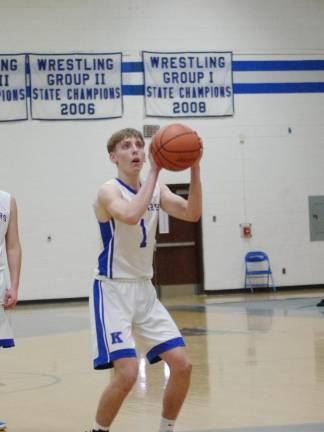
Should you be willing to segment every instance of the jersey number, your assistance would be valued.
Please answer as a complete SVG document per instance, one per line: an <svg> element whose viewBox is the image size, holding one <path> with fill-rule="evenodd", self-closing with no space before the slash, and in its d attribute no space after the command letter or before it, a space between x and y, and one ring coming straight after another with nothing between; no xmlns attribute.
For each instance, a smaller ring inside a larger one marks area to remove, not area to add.
<svg viewBox="0 0 324 432"><path fill-rule="evenodd" d="M143 237L141 242L140 244L140 248L143 248L147 246L147 236L146 229L144 221L144 219L141 219L140 224L142 232Z"/></svg>

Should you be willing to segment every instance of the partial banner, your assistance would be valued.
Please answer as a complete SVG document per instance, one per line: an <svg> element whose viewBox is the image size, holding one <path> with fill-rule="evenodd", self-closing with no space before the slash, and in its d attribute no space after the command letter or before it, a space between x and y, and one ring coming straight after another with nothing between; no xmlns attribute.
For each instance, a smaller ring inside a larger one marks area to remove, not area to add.
<svg viewBox="0 0 324 432"><path fill-rule="evenodd" d="M15 54L13 55L0 55L0 121L8 121L27 120L28 116L27 105L26 82L25 60L27 55L23 54Z"/></svg>
<svg viewBox="0 0 324 432"><path fill-rule="evenodd" d="M32 119L45 120L82 120L105 119L121 117L123 113L121 67L122 53L93 53L89 54L29 54L31 92L30 99Z"/></svg>
<svg viewBox="0 0 324 432"><path fill-rule="evenodd" d="M146 116L163 117L205 117L230 116L234 114L234 108L232 74L232 52L184 52L176 53L168 52L164 53L143 51L142 55L144 70L145 111Z"/></svg>

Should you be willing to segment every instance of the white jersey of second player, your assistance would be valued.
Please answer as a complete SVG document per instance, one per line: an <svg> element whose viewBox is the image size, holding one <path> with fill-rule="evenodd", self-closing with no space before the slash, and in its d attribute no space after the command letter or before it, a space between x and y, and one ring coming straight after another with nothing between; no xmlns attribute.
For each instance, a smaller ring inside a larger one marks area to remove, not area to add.
<svg viewBox="0 0 324 432"><path fill-rule="evenodd" d="M125 224L115 219L111 219L106 222L99 222L102 245L102 250L98 259L98 265L95 278L100 279L117 279L128 280L151 279L153 275L153 269L152 265L159 209L160 207L160 187L156 185L150 204L138 224L134 225ZM124 199L130 201L135 197L136 191L119 179L108 180L107 184L113 184L118 187Z"/></svg>

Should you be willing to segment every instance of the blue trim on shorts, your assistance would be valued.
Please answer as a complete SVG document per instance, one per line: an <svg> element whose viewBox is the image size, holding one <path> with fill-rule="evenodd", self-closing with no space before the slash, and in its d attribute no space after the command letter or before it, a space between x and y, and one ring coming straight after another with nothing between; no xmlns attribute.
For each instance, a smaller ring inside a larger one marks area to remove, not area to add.
<svg viewBox="0 0 324 432"><path fill-rule="evenodd" d="M15 346L14 339L10 338L12 339L0 339L0 348L10 348Z"/></svg>
<svg viewBox="0 0 324 432"><path fill-rule="evenodd" d="M154 347L148 352L146 356L150 364L152 364L162 360L160 356L159 355L163 353L176 347L186 346L184 340L181 336L177 338L171 339L158 345Z"/></svg>
<svg viewBox="0 0 324 432"><path fill-rule="evenodd" d="M135 349L121 349L110 353L110 360L109 362L107 361L103 363L101 362L100 364L99 358L95 359L94 364L94 369L99 370L113 368L113 361L124 358L135 358L137 357Z"/></svg>
<svg viewBox="0 0 324 432"><path fill-rule="evenodd" d="M101 285L99 280L95 280L93 286L93 295L94 313L96 329L97 344L98 350L98 357L94 360L93 364L95 369L102 364L107 364L109 361L109 353L107 340L105 332L104 317L102 294ZM101 308L101 312L100 309L100 298L102 303ZM100 316L102 316L102 321L100 320Z"/></svg>

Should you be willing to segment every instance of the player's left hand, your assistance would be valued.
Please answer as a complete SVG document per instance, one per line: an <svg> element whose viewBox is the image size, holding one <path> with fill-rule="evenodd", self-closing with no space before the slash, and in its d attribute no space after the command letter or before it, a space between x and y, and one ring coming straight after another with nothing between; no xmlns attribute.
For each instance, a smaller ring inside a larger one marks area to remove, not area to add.
<svg viewBox="0 0 324 432"><path fill-rule="evenodd" d="M15 289L11 288L10 288L5 291L4 301L3 305L5 310L6 309L9 309L14 308L17 302L17 293Z"/></svg>
<svg viewBox="0 0 324 432"><path fill-rule="evenodd" d="M152 147L151 145L149 146L148 157L149 161L152 169L155 171L159 172L161 169L161 168L156 162L153 156L152 151Z"/></svg>

